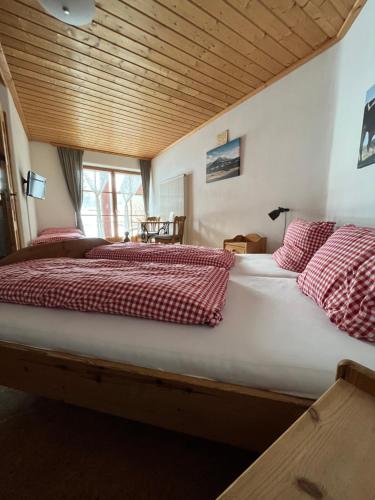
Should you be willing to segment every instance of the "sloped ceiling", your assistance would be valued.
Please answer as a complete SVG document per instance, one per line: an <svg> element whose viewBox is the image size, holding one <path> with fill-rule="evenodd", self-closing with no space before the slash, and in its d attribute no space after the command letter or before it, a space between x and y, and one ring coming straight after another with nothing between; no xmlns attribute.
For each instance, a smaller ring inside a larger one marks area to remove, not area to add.
<svg viewBox="0 0 375 500"><path fill-rule="evenodd" d="M0 0L0 41L11 73L6 78L16 92L30 139L34 140L146 158L152 158L168 146L237 102L256 92L331 45L345 33L366 0L101 0L97 5L94 23L82 29L67 25L46 14L36 0Z"/></svg>

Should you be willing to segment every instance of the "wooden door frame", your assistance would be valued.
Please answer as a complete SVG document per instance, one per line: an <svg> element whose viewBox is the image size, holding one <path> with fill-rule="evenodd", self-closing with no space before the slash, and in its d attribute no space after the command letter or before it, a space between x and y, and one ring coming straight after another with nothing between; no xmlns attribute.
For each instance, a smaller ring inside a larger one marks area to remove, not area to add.
<svg viewBox="0 0 375 500"><path fill-rule="evenodd" d="M15 188L15 184L13 175L12 162L10 147L9 136L7 124L7 116L0 103L0 139L3 145L5 156L5 171L7 179L8 188L10 193L10 209L9 220L11 243L12 251L18 251L21 247L19 217L17 207L16 198L17 194Z"/></svg>

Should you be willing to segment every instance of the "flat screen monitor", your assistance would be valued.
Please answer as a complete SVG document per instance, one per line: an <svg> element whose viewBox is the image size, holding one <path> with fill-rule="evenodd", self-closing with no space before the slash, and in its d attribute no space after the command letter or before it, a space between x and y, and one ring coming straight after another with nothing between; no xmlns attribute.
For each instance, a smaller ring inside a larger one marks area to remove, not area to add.
<svg viewBox="0 0 375 500"><path fill-rule="evenodd" d="M45 199L46 180L44 177L37 174L35 172L29 171L27 177L27 189L26 194L29 196L40 199Z"/></svg>

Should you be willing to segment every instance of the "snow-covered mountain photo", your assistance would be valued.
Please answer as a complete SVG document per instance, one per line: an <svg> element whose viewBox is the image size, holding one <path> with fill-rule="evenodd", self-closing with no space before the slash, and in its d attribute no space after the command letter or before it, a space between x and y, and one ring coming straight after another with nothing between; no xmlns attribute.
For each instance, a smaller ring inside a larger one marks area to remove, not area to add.
<svg viewBox="0 0 375 500"><path fill-rule="evenodd" d="M207 152L206 165L206 182L208 183L233 177L240 175L240 137L225 144Z"/></svg>

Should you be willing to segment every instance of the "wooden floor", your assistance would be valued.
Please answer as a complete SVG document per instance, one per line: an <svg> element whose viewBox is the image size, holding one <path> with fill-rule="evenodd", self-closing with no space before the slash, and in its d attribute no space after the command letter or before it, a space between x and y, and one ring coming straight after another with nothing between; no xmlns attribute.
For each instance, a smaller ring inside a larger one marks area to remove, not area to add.
<svg viewBox="0 0 375 500"><path fill-rule="evenodd" d="M1 500L41 500L60 499L111 500L142 499L185 500L214 499L222 491L256 458L246 451L128 421L123 419L40 398L36 398L20 392L0 387L0 472Z"/></svg>

